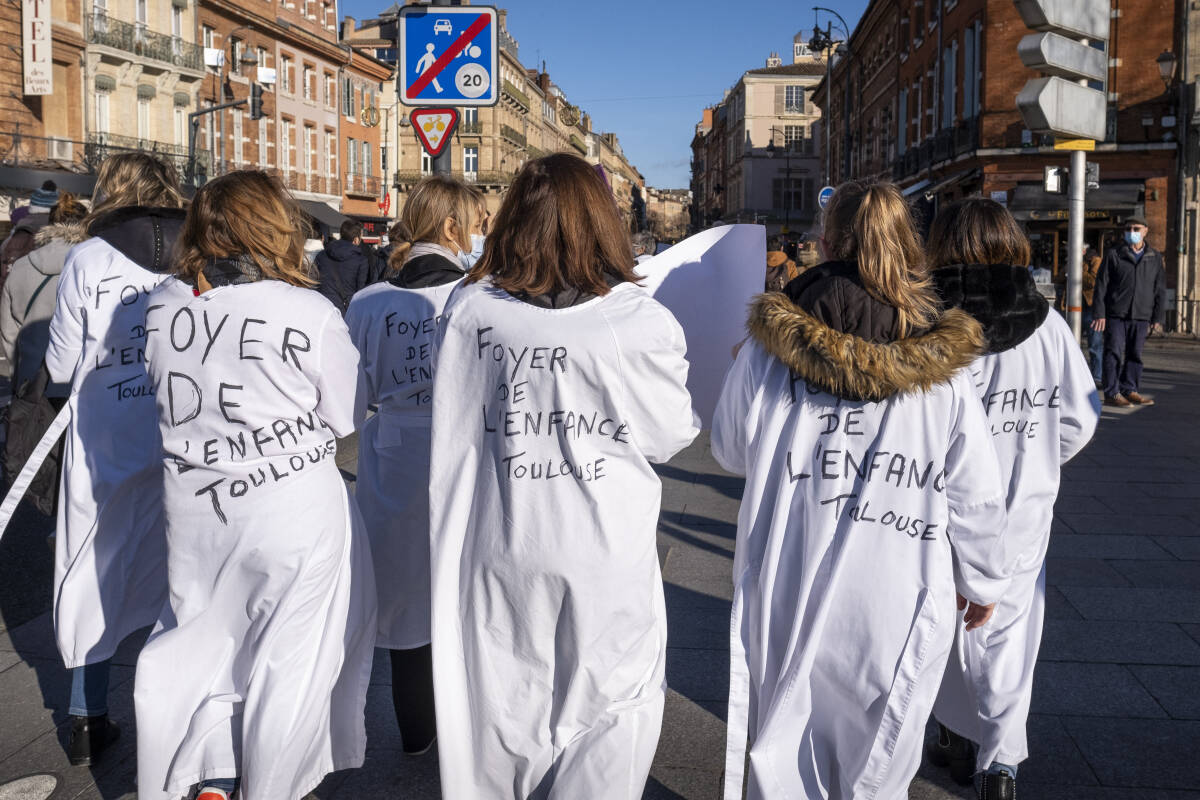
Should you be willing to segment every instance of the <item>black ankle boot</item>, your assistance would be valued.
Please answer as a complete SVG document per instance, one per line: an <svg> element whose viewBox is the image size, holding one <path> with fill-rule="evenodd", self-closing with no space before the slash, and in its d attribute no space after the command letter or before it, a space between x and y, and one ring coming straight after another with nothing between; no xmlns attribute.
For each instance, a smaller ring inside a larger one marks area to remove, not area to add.
<svg viewBox="0 0 1200 800"><path fill-rule="evenodd" d="M67 750L70 764L74 766L89 766L95 763L100 754L119 737L119 728L108 719L107 715L90 717L71 716L72 726Z"/></svg>
<svg viewBox="0 0 1200 800"><path fill-rule="evenodd" d="M981 774L981 780L978 791L979 800L1015 800L1016 796L1015 783L1015 778L1006 772L991 773L987 772Z"/></svg>
<svg viewBox="0 0 1200 800"><path fill-rule="evenodd" d="M926 752L931 762L936 766L949 768L952 779L961 785L970 784L975 771L975 748L971 742L939 724L937 737L929 740L926 745Z"/></svg>

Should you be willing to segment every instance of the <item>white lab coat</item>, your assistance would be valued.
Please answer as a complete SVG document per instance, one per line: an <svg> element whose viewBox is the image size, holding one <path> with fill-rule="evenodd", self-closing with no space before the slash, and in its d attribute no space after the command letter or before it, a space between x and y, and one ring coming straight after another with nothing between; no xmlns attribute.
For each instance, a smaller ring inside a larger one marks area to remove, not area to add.
<svg viewBox="0 0 1200 800"><path fill-rule="evenodd" d="M146 375L144 319L148 295L166 276L143 268L101 238L92 238L71 249L63 268L45 361L53 381L73 384L66 413L73 414L65 435L62 481L55 548L54 620L58 646L66 668L107 660L126 636L153 623L166 600L166 549L163 531L161 445L155 418L153 390Z"/></svg>
<svg viewBox="0 0 1200 800"><path fill-rule="evenodd" d="M982 356L970 367L976 391L985 411L1007 492L1008 523L1004 539L1013 565L1012 585L998 603L986 627L969 633L961 630L933 711L939 722L980 745L976 769L985 770L993 761L1016 766L1028 756L1026 729L1035 667L1041 637L1045 597L1044 565L1062 464L1077 454L1093 435L1101 407L1090 371L1064 320L1052 311L1031 336L1014 348Z"/></svg>
<svg viewBox="0 0 1200 800"><path fill-rule="evenodd" d="M379 603L377 648L410 649L430 643L429 464L433 380L431 349L443 308L457 281L431 287L408 289L384 281L356 293L345 317L351 336L361 355L361 399L379 407L360 432L355 494L370 539L377 580Z"/></svg>
<svg viewBox="0 0 1200 800"><path fill-rule="evenodd" d="M317 785L328 772L362 765L365 745L364 707L375 634L375 591L368 547L356 510L335 463L337 437L353 432L358 358L338 311L318 293L271 280L215 288L197 297L188 286L172 278L153 293L147 318L149 371L155 389L163 441L170 600L138 660L135 689L140 798L179 798L200 779L241 776L240 800L297 800Z"/></svg>
<svg viewBox="0 0 1200 800"><path fill-rule="evenodd" d="M660 732L664 695L666 616L655 542L662 487L649 463L666 461L699 433L687 390L684 334L670 314L639 287L622 283L606 295L560 310L530 305L486 285L460 286L446 307L438 339L430 494L431 510L434 667L442 789L448 800L555 797L624 800L641 797Z"/></svg>
<svg viewBox="0 0 1200 800"><path fill-rule="evenodd" d="M798 363L786 365L754 337L742 348L727 376L713 423L712 454L726 470L747 476L736 540L725 799L741 800L747 744L749 798L902 798L919 764L923 732L954 638L956 590L975 602L992 602L1003 593L1003 492L982 413L966 374L945 367L947 379L926 390L909 385L877 402L841 399L821 390L804 365L826 354L836 370L864 376L859 383L883 383L870 373L883 362L904 360L900 345L870 345L861 339L853 352L811 316L797 322L799 311L779 294L762 296L787 326L825 330L793 343ZM936 345L908 344L931 361L955 347L966 365L975 351L953 333ZM965 315L955 311L954 325L961 328Z"/></svg>

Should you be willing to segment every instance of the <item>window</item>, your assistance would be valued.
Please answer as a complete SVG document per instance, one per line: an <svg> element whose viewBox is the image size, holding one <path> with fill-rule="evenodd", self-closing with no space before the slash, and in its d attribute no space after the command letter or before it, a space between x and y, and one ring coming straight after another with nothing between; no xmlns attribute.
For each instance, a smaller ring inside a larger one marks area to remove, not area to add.
<svg viewBox="0 0 1200 800"><path fill-rule="evenodd" d="M376 48L375 53L375 57L380 60L393 65L396 63L397 57L397 48Z"/></svg>
<svg viewBox="0 0 1200 800"><path fill-rule="evenodd" d="M469 181L476 181L478 170L478 163L479 159L477 146L463 147L463 166L464 178Z"/></svg>
<svg viewBox="0 0 1200 800"><path fill-rule="evenodd" d="M93 20L96 31L103 32L107 32L107 19L106 14L107 4L107 0L93 0Z"/></svg>
<svg viewBox="0 0 1200 800"><path fill-rule="evenodd" d="M230 57L231 61L230 72L234 75L241 75L241 56L244 45L241 39L234 37L230 37Z"/></svg>
<svg viewBox="0 0 1200 800"><path fill-rule="evenodd" d="M312 0L302 0L302 12L303 16L308 17L313 17L312 8Z"/></svg>
<svg viewBox="0 0 1200 800"><path fill-rule="evenodd" d="M143 98L139 98L137 104L137 134L139 139L144 140L150 139L150 100Z"/></svg>
<svg viewBox="0 0 1200 800"><path fill-rule="evenodd" d="M172 6L171 15L171 33L173 38L177 39L182 36L183 28L183 9L177 6Z"/></svg>
<svg viewBox="0 0 1200 800"><path fill-rule="evenodd" d="M303 69L303 96L306 101L315 101L315 70L310 66L306 65Z"/></svg>
<svg viewBox="0 0 1200 800"><path fill-rule="evenodd" d="M282 85L283 91L290 94L294 91L293 87L294 71L293 59L287 55L281 56L281 73L278 77Z"/></svg>
<svg viewBox="0 0 1200 800"><path fill-rule="evenodd" d="M333 13L333 5L326 1L322 6L322 16L323 24L326 28L333 29L335 26L335 19Z"/></svg>
<svg viewBox="0 0 1200 800"><path fill-rule="evenodd" d="M343 78L342 83L342 113L348 117L353 118L354 114L354 107L353 86L350 78Z"/></svg>
<svg viewBox="0 0 1200 800"><path fill-rule="evenodd" d="M784 128L784 144L786 148L795 151L800 151L804 148L805 136L805 131L803 126L797 125L786 125Z"/></svg>
<svg viewBox="0 0 1200 800"><path fill-rule="evenodd" d="M358 157L359 153L357 140L348 137L347 142L347 172L352 175L358 174Z"/></svg>
<svg viewBox="0 0 1200 800"><path fill-rule="evenodd" d="M258 156L257 161L259 166L264 167L268 165L267 152L267 127L265 118L258 121Z"/></svg>
<svg viewBox="0 0 1200 800"><path fill-rule="evenodd" d="M806 210L809 197L812 193L812 178L775 178L772 182L772 208L777 210L794 211L802 211Z"/></svg>
<svg viewBox="0 0 1200 800"><path fill-rule="evenodd" d="M360 167L361 173L367 176L373 175L373 162L371 154L371 143L364 140L361 144L362 155Z"/></svg>
<svg viewBox="0 0 1200 800"><path fill-rule="evenodd" d="M244 162L244 147L243 130L244 122L242 108L235 108L233 112L232 137L233 141L233 158L234 164L240 167Z"/></svg>
<svg viewBox="0 0 1200 800"><path fill-rule="evenodd" d="M187 120L187 113L185 109L180 107L174 107L173 114L174 142L177 146L186 146L188 141Z"/></svg>
<svg viewBox="0 0 1200 800"><path fill-rule="evenodd" d="M148 15L147 0L136 0L135 6L136 24L139 32L145 31L148 21Z"/></svg>
<svg viewBox="0 0 1200 800"><path fill-rule="evenodd" d="M543 100L543 115L546 120L554 124L556 120L556 112L554 104L547 100Z"/></svg>
<svg viewBox="0 0 1200 800"><path fill-rule="evenodd" d="M101 133L108 133L110 130L110 106L109 101L110 93L106 91L97 91L95 94L95 105L96 117L95 122L96 130Z"/></svg>
<svg viewBox="0 0 1200 800"><path fill-rule="evenodd" d="M202 28L202 37L203 47L208 48L214 48L215 33L214 29L208 25L204 25Z"/></svg>
<svg viewBox="0 0 1200 800"><path fill-rule="evenodd" d="M295 162L295 145L293 137L293 124L291 120L283 119L280 124L281 146L281 154L283 161L283 167L285 171L290 171Z"/></svg>
<svg viewBox="0 0 1200 800"><path fill-rule="evenodd" d="M325 135L326 170L329 175L337 175L337 141L335 133L330 130L326 130Z"/></svg>
<svg viewBox="0 0 1200 800"><path fill-rule="evenodd" d="M957 86L957 78L956 71L958 46L956 40L944 48L942 68L942 116L941 125L943 129L952 127L957 108L956 100Z"/></svg>
<svg viewBox="0 0 1200 800"><path fill-rule="evenodd" d="M388 149L386 145L381 145L380 149L381 175L386 177L388 170Z"/></svg>
<svg viewBox="0 0 1200 800"><path fill-rule="evenodd" d="M336 107L336 79L332 73L326 72L324 75L325 80L324 99L324 104L327 108L332 109Z"/></svg>
<svg viewBox="0 0 1200 800"><path fill-rule="evenodd" d="M964 95L964 116L970 118L978 116L980 112L980 82L982 70L981 57L981 39L982 27L981 22L977 21L966 29L964 39L964 69L963 73Z"/></svg>
<svg viewBox="0 0 1200 800"><path fill-rule="evenodd" d="M312 162L314 155L314 147L315 131L313 127L306 125L304 129L301 145L301 171L306 172L312 172Z"/></svg>
<svg viewBox="0 0 1200 800"><path fill-rule="evenodd" d="M427 153L422 150L421 157L421 176L427 176L432 174L432 158Z"/></svg>
<svg viewBox="0 0 1200 800"><path fill-rule="evenodd" d="M473 126L478 124L478 107L468 107L463 110L463 120L464 124Z"/></svg>
<svg viewBox="0 0 1200 800"><path fill-rule="evenodd" d="M262 47L258 47L256 50L256 55L257 65L262 68L266 68L269 66L268 61L268 51Z"/></svg>
<svg viewBox="0 0 1200 800"><path fill-rule="evenodd" d="M789 85L785 87L785 113L790 114L801 114L805 113L804 87L799 85Z"/></svg>
<svg viewBox="0 0 1200 800"><path fill-rule="evenodd" d="M897 121L897 152L901 154L905 153L907 148L907 130L909 121L908 112L908 88L902 88L899 93Z"/></svg>

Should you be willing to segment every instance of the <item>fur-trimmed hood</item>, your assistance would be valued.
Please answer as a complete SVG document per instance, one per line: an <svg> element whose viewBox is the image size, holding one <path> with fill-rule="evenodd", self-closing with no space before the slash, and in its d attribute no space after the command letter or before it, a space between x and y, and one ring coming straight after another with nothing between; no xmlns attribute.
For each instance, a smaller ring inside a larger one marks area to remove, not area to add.
<svg viewBox="0 0 1200 800"><path fill-rule="evenodd" d="M838 397L849 400L878 402L895 395L928 391L932 387L950 380L957 371L967 366L978 356L984 342L981 327L968 314L956 309L949 310L927 331L888 342L872 342L831 328L800 308L783 293L760 294L751 305L748 324L750 335L796 375Z"/></svg>
<svg viewBox="0 0 1200 800"><path fill-rule="evenodd" d="M69 223L57 223L48 225L39 230L35 236L35 246L40 247L57 240L73 245L85 241L88 237L86 227L80 222L71 222Z"/></svg>
<svg viewBox="0 0 1200 800"><path fill-rule="evenodd" d="M1049 311L1049 304L1037 289L1029 269L1023 266L973 264L940 266L931 273L936 289L946 308L961 308L981 324L986 341L986 351L996 353L1011 349L1029 338L1045 320Z"/></svg>

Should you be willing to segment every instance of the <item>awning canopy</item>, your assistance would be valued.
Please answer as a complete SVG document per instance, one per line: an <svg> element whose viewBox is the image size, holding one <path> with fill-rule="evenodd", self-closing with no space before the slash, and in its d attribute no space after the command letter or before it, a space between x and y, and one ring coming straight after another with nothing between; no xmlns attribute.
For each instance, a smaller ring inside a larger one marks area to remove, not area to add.
<svg viewBox="0 0 1200 800"><path fill-rule="evenodd" d="M1101 219L1126 217L1141 212L1143 186L1142 182L1102 184L1099 188L1087 192L1085 199L1085 219ZM1068 194L1047 194L1041 185L1026 184L1014 187L1007 207L1016 219L1028 221L1059 221L1069 219Z"/></svg>
<svg viewBox="0 0 1200 800"><path fill-rule="evenodd" d="M297 200L304 211L321 225L326 226L333 230L340 228L341 224L349 218L344 215L324 202L302 199Z"/></svg>
<svg viewBox="0 0 1200 800"><path fill-rule="evenodd" d="M91 197L97 177L93 174L84 174L61 170L0 166L0 188L32 191L41 187L46 180L53 180L60 190L69 191L81 197Z"/></svg>
<svg viewBox="0 0 1200 800"><path fill-rule="evenodd" d="M907 197L911 196L919 192L929 195L933 195L940 191L958 183L977 177L979 173L979 169L969 169L943 177L934 182L929 179L923 179L902 190L902 194Z"/></svg>

